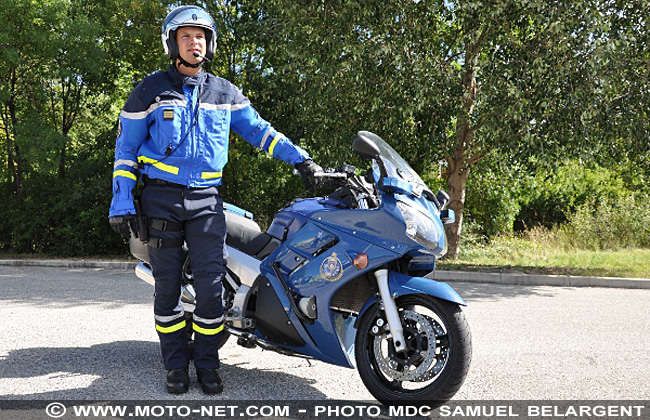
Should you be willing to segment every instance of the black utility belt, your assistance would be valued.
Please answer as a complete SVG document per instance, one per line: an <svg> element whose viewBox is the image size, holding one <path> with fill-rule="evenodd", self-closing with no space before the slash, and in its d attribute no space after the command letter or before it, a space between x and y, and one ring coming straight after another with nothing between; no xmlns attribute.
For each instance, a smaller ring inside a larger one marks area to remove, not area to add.
<svg viewBox="0 0 650 420"><path fill-rule="evenodd" d="M214 187L215 186L197 187L191 187L181 184L179 184L164 180L151 178L146 175L143 175L143 181L145 185L149 185L168 186L178 188L185 188L195 190L200 190Z"/></svg>
<svg viewBox="0 0 650 420"><path fill-rule="evenodd" d="M174 183L172 182L159 179L151 178L146 175L143 175L143 181L145 185L158 185L169 186L179 188L187 188L187 186L180 184Z"/></svg>

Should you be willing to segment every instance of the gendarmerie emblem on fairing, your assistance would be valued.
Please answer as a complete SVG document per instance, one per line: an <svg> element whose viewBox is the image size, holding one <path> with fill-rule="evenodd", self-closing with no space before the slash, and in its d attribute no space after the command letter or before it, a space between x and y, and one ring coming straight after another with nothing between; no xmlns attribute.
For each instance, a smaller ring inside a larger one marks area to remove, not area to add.
<svg viewBox="0 0 650 420"><path fill-rule="evenodd" d="M343 271L342 262L338 259L337 254L333 251L332 255L325 259L322 263L320 267L320 273L322 277L329 281L335 281L339 279L342 275Z"/></svg>

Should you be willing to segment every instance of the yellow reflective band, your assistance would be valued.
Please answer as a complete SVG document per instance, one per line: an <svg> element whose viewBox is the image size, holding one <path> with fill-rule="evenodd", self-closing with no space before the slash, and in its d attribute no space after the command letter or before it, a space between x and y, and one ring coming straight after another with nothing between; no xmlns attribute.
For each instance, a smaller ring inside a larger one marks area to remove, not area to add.
<svg viewBox="0 0 650 420"><path fill-rule="evenodd" d="M274 148L279 140L285 136L283 134L277 133L274 139L270 145L269 148L269 152L268 152L272 157Z"/></svg>
<svg viewBox="0 0 650 420"><path fill-rule="evenodd" d="M204 179L222 178L222 172L202 172L201 178Z"/></svg>
<svg viewBox="0 0 650 420"><path fill-rule="evenodd" d="M194 322L193 327L194 331L198 332L204 335L215 335L222 331L224 327L224 325L223 324L218 327L219 328L213 329L208 329L200 327L195 323Z"/></svg>
<svg viewBox="0 0 650 420"><path fill-rule="evenodd" d="M156 325L156 330L162 333L171 333L177 331L186 327L186 321L184 320L179 323L171 326L169 327L162 327L157 324Z"/></svg>
<svg viewBox="0 0 650 420"><path fill-rule="evenodd" d="M120 176L124 177L137 181L136 175L129 171L123 170L116 170L115 172L114 170L113 178Z"/></svg>
<svg viewBox="0 0 650 420"><path fill-rule="evenodd" d="M164 164L156 160L143 156L139 156L138 159L139 162L152 164L155 167L160 170L177 175L178 175L179 169L180 168L176 167L170 165Z"/></svg>

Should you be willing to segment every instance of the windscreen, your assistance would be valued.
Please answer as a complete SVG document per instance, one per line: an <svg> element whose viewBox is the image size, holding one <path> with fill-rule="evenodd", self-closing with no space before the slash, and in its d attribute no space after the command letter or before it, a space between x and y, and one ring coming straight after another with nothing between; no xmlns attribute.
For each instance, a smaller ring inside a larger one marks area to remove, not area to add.
<svg viewBox="0 0 650 420"><path fill-rule="evenodd" d="M378 136L372 139L379 149L381 158L385 165L389 177L399 178L421 188L420 191L423 189L429 190L426 185L419 176L401 156L389 145Z"/></svg>

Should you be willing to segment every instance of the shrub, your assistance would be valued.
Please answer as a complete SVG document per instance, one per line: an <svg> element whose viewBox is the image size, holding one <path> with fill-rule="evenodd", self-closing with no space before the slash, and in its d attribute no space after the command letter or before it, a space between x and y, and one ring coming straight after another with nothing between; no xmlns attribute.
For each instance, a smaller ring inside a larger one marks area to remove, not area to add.
<svg viewBox="0 0 650 420"><path fill-rule="evenodd" d="M519 177L516 169L509 167L500 167L503 159L496 157L492 157L477 166L472 172L468 180L465 213L468 221L477 225L473 227L474 231L490 237L501 233L512 232L515 219L520 210L518 194L519 184Z"/></svg>
<svg viewBox="0 0 650 420"><path fill-rule="evenodd" d="M517 217L520 226L524 229L540 226L550 227L559 225L568 221L571 214L575 212L577 208L592 200L599 202L616 202L631 194L617 172L596 165L588 166L577 160L570 160L551 170L540 168L534 176L527 179L518 195L520 200L521 210Z"/></svg>
<svg viewBox="0 0 650 420"><path fill-rule="evenodd" d="M625 248L631 248L650 247L650 203L647 196L629 196L619 200L600 200L592 199L577 208L576 212L570 216L569 223L562 228L566 242L576 248L595 250L611 250Z"/></svg>

